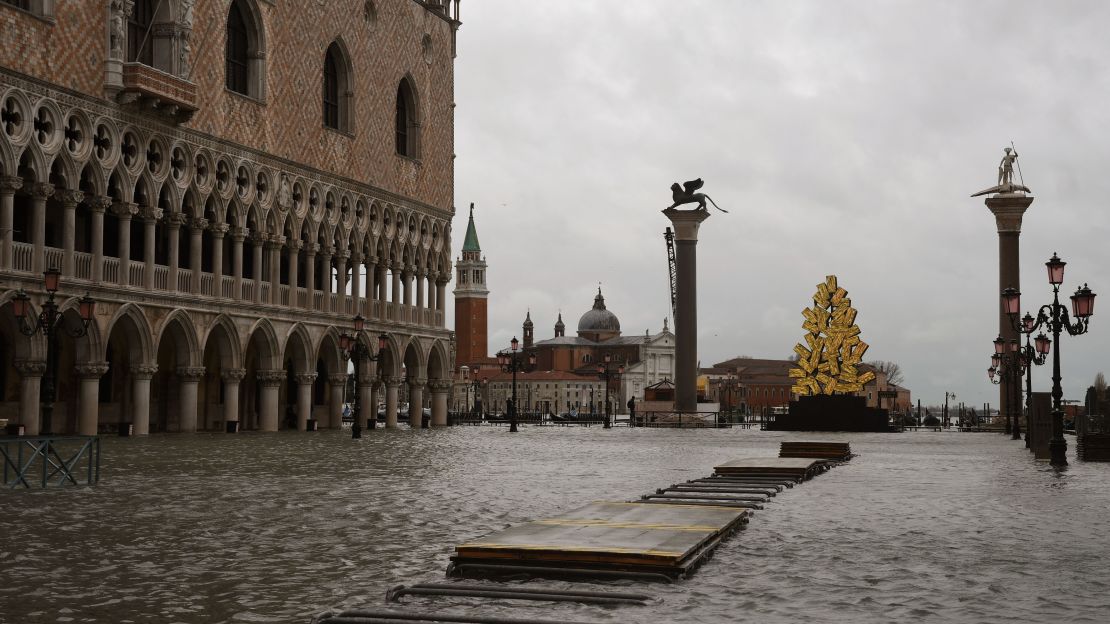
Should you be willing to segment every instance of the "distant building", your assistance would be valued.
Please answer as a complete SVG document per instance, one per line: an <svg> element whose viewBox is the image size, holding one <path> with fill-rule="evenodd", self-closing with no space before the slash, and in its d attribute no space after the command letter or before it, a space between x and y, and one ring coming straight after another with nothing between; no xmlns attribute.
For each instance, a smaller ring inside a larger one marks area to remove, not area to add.
<svg viewBox="0 0 1110 624"><path fill-rule="evenodd" d="M789 377L789 370L795 366L795 362L791 360L745 358L734 358L715 364L711 370L715 371L717 376L733 374L739 384L744 387L747 408L753 413L758 413L766 408L785 407L798 398L792 391L793 379ZM903 412L913 404L910 390L888 383L886 374L868 365L860 365L860 371L874 371L877 377L865 385L863 391L854 394L865 397L868 406L881 407Z"/></svg>

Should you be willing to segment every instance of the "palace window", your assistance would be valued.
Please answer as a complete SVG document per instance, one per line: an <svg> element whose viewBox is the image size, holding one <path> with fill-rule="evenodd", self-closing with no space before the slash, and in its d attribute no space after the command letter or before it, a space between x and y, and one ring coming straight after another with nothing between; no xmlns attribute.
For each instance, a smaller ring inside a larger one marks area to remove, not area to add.
<svg viewBox="0 0 1110 624"><path fill-rule="evenodd" d="M226 65L226 85L228 89L246 95L249 91L249 60L248 56L249 38L247 25L239 2L232 2L227 22L227 37L225 53Z"/></svg>
<svg viewBox="0 0 1110 624"><path fill-rule="evenodd" d="M323 122L326 127L345 132L349 132L348 114L350 94L349 79L349 64L340 43L336 41L329 46L325 55L323 73Z"/></svg>
<svg viewBox="0 0 1110 624"><path fill-rule="evenodd" d="M0 0L0 5L5 5L24 10L33 15L51 20L54 18L54 7L56 0Z"/></svg>
<svg viewBox="0 0 1110 624"><path fill-rule="evenodd" d="M396 119L395 123L396 133L396 154L414 159L419 157L419 126L417 117L416 92L407 77L399 83L396 100Z"/></svg>
<svg viewBox="0 0 1110 624"><path fill-rule="evenodd" d="M153 26L158 0L137 0L128 19L127 41L128 45L127 61L132 62L137 62L153 67Z"/></svg>

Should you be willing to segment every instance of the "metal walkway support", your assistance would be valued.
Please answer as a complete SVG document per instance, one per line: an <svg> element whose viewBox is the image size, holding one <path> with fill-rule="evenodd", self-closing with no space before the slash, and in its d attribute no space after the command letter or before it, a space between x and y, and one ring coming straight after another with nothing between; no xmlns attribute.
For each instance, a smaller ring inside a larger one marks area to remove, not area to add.
<svg viewBox="0 0 1110 624"><path fill-rule="evenodd" d="M99 481L100 467L100 440L98 436L33 436L29 437L0 437L0 454L3 458L4 485L9 488L46 488L52 485L94 485Z"/></svg>

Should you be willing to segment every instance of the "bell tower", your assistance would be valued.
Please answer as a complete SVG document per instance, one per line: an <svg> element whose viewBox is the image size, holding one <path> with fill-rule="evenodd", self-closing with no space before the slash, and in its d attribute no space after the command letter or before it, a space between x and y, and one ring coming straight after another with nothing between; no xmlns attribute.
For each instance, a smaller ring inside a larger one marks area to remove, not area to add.
<svg viewBox="0 0 1110 624"><path fill-rule="evenodd" d="M534 324L530 317L530 310L527 310L526 318L522 326L523 345L525 349L532 347L534 340Z"/></svg>
<svg viewBox="0 0 1110 624"><path fill-rule="evenodd" d="M456 261L457 280L454 291L455 301L455 329L457 340L456 364L461 365L487 361L488 356L488 335L487 300L489 292L486 285L486 263L482 255L476 232L473 212L475 204L471 203L468 224L461 252L461 258Z"/></svg>

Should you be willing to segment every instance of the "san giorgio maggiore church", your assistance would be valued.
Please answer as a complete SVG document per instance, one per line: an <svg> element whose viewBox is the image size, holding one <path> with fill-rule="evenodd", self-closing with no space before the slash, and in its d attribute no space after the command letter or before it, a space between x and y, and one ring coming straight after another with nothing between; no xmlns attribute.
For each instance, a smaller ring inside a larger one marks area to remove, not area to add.
<svg viewBox="0 0 1110 624"><path fill-rule="evenodd" d="M619 363L624 365L624 374L610 381L609 398L612 413L627 413L628 399L642 400L646 387L674 378L675 338L664 319L661 332L623 335L618 317L608 310L600 286L592 304L579 318L576 335L568 336L561 312L557 313L552 338L536 340L531 311L526 312L520 334L523 353L535 355L536 364L532 371L517 374L517 397L521 411L554 414L574 411L604 413L605 381L599 378L598 367L609 356L609 368L615 371ZM482 407L487 412L503 412L512 393L512 374L503 372L489 353L486 303L490 293L486 283L487 263L481 252L472 208L460 257L456 263L455 301L458 383L452 397L452 410L472 411L481 395ZM495 351L509 346L495 346Z"/></svg>
<svg viewBox="0 0 1110 624"><path fill-rule="evenodd" d="M339 428L348 368L339 341L360 314L366 321L360 339L377 351L379 337L386 343L380 362L362 364L360 395L364 405L386 404L386 423L417 422L427 405L434 425L446 425L454 346L444 318L445 289L452 276L454 57L459 20L457 0L331 0L327 2L250 0L0 0L0 382L0 417L32 434L40 432L40 394L51 376L57 381L51 432L91 434L129 427L134 433ZM64 317L52 355L42 331L28 338L29 322L48 305L43 272L55 268L62 274L53 300ZM79 300L87 294L96 304L83 336ZM23 322L13 312L22 290L30 300Z"/></svg>

